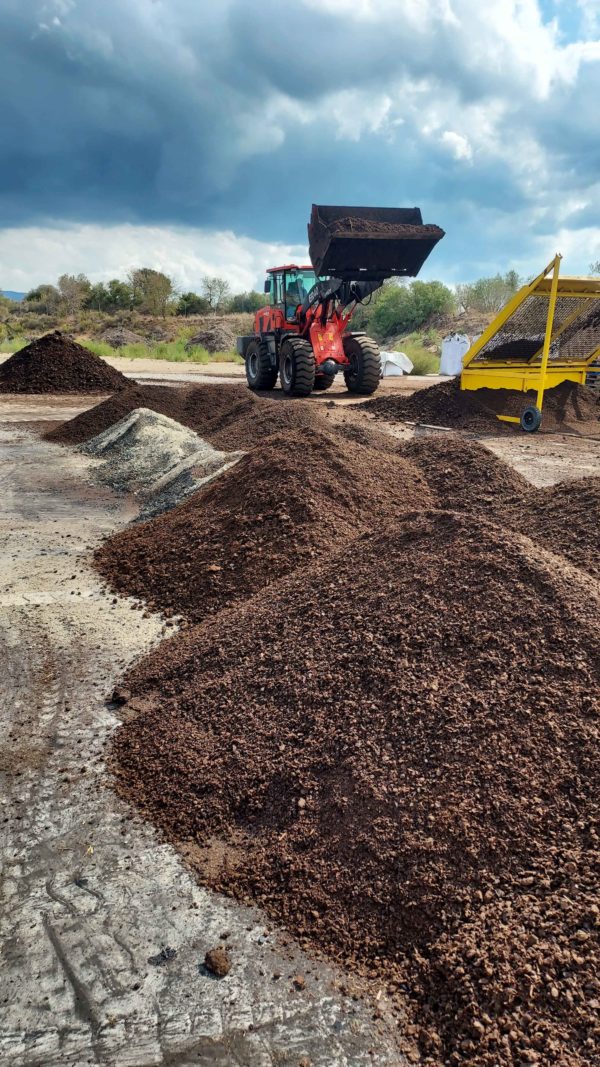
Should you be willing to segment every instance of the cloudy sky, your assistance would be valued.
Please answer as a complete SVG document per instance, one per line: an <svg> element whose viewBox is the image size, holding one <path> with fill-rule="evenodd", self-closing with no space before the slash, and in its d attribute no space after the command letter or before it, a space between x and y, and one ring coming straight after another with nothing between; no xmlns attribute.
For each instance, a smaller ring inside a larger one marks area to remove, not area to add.
<svg viewBox="0 0 600 1067"><path fill-rule="evenodd" d="M166 269L183 288L197 288L205 273L225 274L237 291L258 285L265 266L282 259L304 258L306 224L312 202L422 207L424 220L442 225L448 235L435 251L424 275L452 283L511 268L532 274L560 249L569 273L585 272L600 250L600 0L135 0L0 0L0 116L3 152L0 173L0 288L25 290L64 271L86 273L94 281L121 275L135 265Z"/></svg>

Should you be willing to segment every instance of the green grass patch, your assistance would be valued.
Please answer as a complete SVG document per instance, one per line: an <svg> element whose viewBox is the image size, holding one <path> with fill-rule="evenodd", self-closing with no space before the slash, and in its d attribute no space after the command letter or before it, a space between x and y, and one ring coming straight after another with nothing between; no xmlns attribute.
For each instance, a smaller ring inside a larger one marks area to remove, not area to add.
<svg viewBox="0 0 600 1067"><path fill-rule="evenodd" d="M0 340L0 352L13 354L25 347L30 342L25 338L21 337L21 338L6 339Z"/></svg>
<svg viewBox="0 0 600 1067"><path fill-rule="evenodd" d="M104 342L84 340L80 342L99 356L132 359L151 359L185 363L206 364L213 362L243 364L243 359L234 351L215 353L209 353L205 348L195 347L186 352L184 338L171 342L159 342L153 345L143 344L132 344L116 349Z"/></svg>
<svg viewBox="0 0 600 1067"><path fill-rule="evenodd" d="M422 375L439 373L440 361L440 357L438 354L431 352L419 341L411 340L407 338L396 346L396 350L406 354L413 364L413 370L411 373L415 375Z"/></svg>

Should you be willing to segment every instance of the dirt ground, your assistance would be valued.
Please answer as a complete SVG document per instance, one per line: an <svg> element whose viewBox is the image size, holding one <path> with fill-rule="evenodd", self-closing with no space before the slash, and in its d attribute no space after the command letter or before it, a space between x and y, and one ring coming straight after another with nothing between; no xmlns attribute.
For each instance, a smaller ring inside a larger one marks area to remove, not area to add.
<svg viewBox="0 0 600 1067"><path fill-rule="evenodd" d="M136 609L136 603L107 595L90 566L91 553L102 537L128 522L135 514L133 502L94 485L89 475L91 459L41 440L30 423L67 418L89 406L89 397L18 397L0 399L0 488L4 505L1 519L0 652L4 670L0 788L2 806L2 946L3 1008L0 1024L0 1061L19 1067L98 1064L114 1067L145 1067L150 1064L345 1065L378 1064L399 1067L403 1062L396 1043L397 1028L383 1000L353 999L345 976L312 960L259 915L198 887L178 856L108 788L102 760L106 741L118 723L118 709L105 701L124 669L168 632L159 617ZM600 472L600 441L556 435L485 438L485 444L538 486ZM205 952L225 944L233 966L221 981L205 972ZM357 408L337 402L327 408L332 419L365 418ZM342 400L333 391L314 403ZM415 430L403 426L395 435L410 436Z"/></svg>

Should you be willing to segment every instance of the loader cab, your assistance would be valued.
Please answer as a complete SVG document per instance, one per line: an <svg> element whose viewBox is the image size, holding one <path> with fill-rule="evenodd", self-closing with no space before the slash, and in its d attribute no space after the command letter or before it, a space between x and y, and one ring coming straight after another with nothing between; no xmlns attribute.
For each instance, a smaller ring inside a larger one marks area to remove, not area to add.
<svg viewBox="0 0 600 1067"><path fill-rule="evenodd" d="M302 303L318 279L312 267L289 265L281 267L269 269L267 279L265 283L265 292L270 298L269 303L282 311L287 322L295 321L297 305Z"/></svg>

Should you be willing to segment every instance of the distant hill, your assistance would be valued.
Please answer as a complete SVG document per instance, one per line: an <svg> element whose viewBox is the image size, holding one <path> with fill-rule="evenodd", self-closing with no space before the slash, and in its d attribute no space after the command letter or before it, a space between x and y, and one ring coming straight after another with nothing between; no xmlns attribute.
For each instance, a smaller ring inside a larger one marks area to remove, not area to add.
<svg viewBox="0 0 600 1067"><path fill-rule="evenodd" d="M24 298L26 294L23 292L5 290L1 292L3 296L16 302L21 302Z"/></svg>

